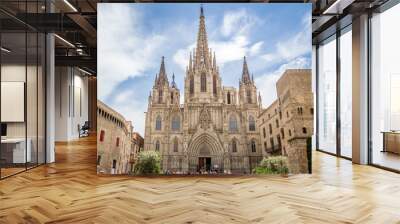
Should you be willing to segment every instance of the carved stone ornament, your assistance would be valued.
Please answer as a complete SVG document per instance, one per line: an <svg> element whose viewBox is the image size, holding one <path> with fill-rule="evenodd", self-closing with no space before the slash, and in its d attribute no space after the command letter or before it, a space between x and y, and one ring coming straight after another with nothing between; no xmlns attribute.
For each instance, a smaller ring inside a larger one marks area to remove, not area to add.
<svg viewBox="0 0 400 224"><path fill-rule="evenodd" d="M209 110L204 106L203 109L200 114L200 126L202 129L206 129L210 128L211 120L211 115Z"/></svg>

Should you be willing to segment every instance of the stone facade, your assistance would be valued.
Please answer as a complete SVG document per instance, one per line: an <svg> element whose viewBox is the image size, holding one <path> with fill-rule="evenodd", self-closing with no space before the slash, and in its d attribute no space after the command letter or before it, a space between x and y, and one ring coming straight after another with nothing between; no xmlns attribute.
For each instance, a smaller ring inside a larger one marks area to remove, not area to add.
<svg viewBox="0 0 400 224"><path fill-rule="evenodd" d="M313 97L311 85L311 69L287 69L278 81L276 85L278 99L267 108L261 112L258 118L258 123L261 133L261 139L263 146L263 155L268 156L276 154L281 154L288 157L290 171L293 173L308 173L307 142L312 136L313 132L313 116L314 112L313 105Z"/></svg>
<svg viewBox="0 0 400 224"><path fill-rule="evenodd" d="M146 115L145 127L144 150L158 150L162 157L162 168L164 172L197 172L203 170L212 170L229 173L249 173L252 168L256 166L262 158L262 151L260 141L260 133L256 124L260 109L260 97L257 97L257 89L248 69L246 58L244 58L242 76L239 82L239 89L223 86L217 63L215 52L208 48L208 43L203 10L201 8L200 22L196 48L190 55L184 81L184 104L180 105L180 91L176 85L174 74L172 80L170 84L165 69L164 56L162 59L159 73L156 75L154 85L148 99L148 107Z"/></svg>
<svg viewBox="0 0 400 224"><path fill-rule="evenodd" d="M133 127L131 121L126 121L124 117L114 110L102 102L98 100L97 105L97 156L98 154L97 163L97 169L98 173L111 174L126 174L133 170L134 166L134 160L138 151L140 151L140 144L143 144L140 135L133 133Z"/></svg>

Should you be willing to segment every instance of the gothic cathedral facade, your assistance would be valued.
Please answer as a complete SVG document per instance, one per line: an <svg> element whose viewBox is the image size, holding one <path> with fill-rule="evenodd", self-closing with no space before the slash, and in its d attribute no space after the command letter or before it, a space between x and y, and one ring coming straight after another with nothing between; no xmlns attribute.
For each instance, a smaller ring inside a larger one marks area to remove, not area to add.
<svg viewBox="0 0 400 224"><path fill-rule="evenodd" d="M260 133L256 121L261 109L261 98L258 94L253 78L250 76L245 56L244 58L242 74L239 83L239 90L233 87L222 86L221 78L216 60L215 52L208 48L207 36L203 9L201 7L200 18L196 49L190 55L184 82L184 104L180 105L180 90L176 86L174 74L170 85L165 68L164 56L162 59L159 73L156 77L153 88L149 96L145 127L144 150L158 150L162 159L161 165L164 172L193 173L204 170L228 173L249 173L262 158L262 149L260 141Z"/></svg>

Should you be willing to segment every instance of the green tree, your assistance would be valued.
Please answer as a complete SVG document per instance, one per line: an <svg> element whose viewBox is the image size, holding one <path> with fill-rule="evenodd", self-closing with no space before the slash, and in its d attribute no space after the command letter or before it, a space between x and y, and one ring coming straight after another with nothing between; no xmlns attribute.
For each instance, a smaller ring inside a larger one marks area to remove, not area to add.
<svg viewBox="0 0 400 224"><path fill-rule="evenodd" d="M138 161L135 167L135 174L143 175L152 174L159 174L161 170L161 158L158 152L154 151L143 151L141 152L140 152L138 157Z"/></svg>

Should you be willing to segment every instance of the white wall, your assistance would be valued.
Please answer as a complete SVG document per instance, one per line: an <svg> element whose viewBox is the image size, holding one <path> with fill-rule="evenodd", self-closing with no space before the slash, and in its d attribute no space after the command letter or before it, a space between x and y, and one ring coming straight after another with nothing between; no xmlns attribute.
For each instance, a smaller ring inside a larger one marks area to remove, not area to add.
<svg viewBox="0 0 400 224"><path fill-rule="evenodd" d="M88 119L88 78L82 75L85 75L75 68L69 67L56 67L55 100L55 141L67 141L79 138L78 125L82 126Z"/></svg>

